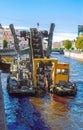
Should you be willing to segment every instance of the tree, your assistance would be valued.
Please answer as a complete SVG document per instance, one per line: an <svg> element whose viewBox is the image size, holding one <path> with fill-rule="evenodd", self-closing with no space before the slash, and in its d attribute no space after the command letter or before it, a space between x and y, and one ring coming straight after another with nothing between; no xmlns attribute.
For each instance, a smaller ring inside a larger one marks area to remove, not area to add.
<svg viewBox="0 0 83 130"><path fill-rule="evenodd" d="M72 46L72 42L69 40L65 40L64 43L64 48L68 49L69 50Z"/></svg>
<svg viewBox="0 0 83 130"><path fill-rule="evenodd" d="M7 48L8 43L6 39L4 39L3 42L3 48Z"/></svg>
<svg viewBox="0 0 83 130"><path fill-rule="evenodd" d="M83 37L78 37L76 41L75 42L75 47L78 49L83 49Z"/></svg>

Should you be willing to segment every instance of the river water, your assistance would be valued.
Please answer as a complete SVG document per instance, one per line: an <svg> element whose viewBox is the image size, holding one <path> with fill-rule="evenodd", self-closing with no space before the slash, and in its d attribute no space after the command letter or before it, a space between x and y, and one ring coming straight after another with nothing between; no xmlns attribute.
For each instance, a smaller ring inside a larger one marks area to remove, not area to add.
<svg viewBox="0 0 83 130"><path fill-rule="evenodd" d="M65 57L62 55L56 55L56 53L54 53L50 56L53 58L58 58L58 61L61 62L66 62L70 64L70 81L73 81L77 83L78 89L77 95L74 97L64 97L54 96L50 94L45 95L43 98L25 97L17 97L9 96L7 91L6 88L6 79L8 74L2 73L2 84L4 100L5 110L6 115L6 119L8 130L83 130L83 63L81 62L79 62L70 58Z"/></svg>

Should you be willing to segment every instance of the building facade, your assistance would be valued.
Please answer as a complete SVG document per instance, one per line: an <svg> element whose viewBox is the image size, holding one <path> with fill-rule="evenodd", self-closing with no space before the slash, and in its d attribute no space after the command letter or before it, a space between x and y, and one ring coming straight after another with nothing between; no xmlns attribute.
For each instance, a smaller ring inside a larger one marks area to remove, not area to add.
<svg viewBox="0 0 83 130"><path fill-rule="evenodd" d="M3 39L7 41L8 43L7 48L12 48L13 50L14 46L14 40L10 29L9 28L5 28L7 29L4 29L3 34Z"/></svg>
<svg viewBox="0 0 83 130"><path fill-rule="evenodd" d="M78 37L83 37L83 25L78 25Z"/></svg>
<svg viewBox="0 0 83 130"><path fill-rule="evenodd" d="M15 49L14 40L13 36L12 35L11 30L9 28L5 28L7 29L4 29L3 34L3 39L7 40L8 44L7 48L14 49ZM28 40L25 40L24 37L20 37L20 31L19 30L15 30L17 37L19 41L19 47L21 50L27 47L28 47Z"/></svg>
<svg viewBox="0 0 83 130"><path fill-rule="evenodd" d="M0 49L3 49L3 28L0 23Z"/></svg>
<svg viewBox="0 0 83 130"><path fill-rule="evenodd" d="M52 45L52 49L59 48L57 49L63 48L63 42L65 41L61 41L59 42L54 42Z"/></svg>

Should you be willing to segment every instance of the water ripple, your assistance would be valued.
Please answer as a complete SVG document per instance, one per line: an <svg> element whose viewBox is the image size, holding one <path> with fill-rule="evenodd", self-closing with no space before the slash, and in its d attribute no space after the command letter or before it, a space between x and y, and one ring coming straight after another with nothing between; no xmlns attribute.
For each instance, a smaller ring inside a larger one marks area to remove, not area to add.
<svg viewBox="0 0 83 130"><path fill-rule="evenodd" d="M81 63L77 61L70 58L65 57L62 55L52 55L52 58L58 58L59 62L66 62L70 64L70 81L72 81L76 82L78 89L77 95L74 97L65 97L67 98L56 96L58 95L48 95L50 94L44 95L46 96L42 98L22 97L17 97L9 96L7 92L6 85L6 78L8 74L2 74L2 83L4 99L5 108L7 127L8 125L8 130L82 130L83 128L83 63Z"/></svg>

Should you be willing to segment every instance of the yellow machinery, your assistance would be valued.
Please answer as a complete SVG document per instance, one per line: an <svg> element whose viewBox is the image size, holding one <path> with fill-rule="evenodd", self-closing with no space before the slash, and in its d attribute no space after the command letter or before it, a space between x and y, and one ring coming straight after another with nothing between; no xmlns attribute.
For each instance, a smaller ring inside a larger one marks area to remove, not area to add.
<svg viewBox="0 0 83 130"><path fill-rule="evenodd" d="M32 66L28 67L31 69L29 70L32 74L33 78L34 87L39 86L37 87L43 86L43 88L46 86L44 81L44 77L46 82L47 82L47 86L49 87L51 85L55 86L58 82L62 80L63 82L63 80L67 82L69 81L69 64L63 63L58 63L57 59L51 59L50 56L52 45L52 41L53 33L55 25L53 22L50 27L50 30L48 35L48 31L43 31L45 32L40 31L39 32L37 28L31 28L30 31L29 38L30 54L29 53L30 57L30 65ZM15 48L17 50L18 58L20 54L20 51L18 40L16 36L14 28L12 24L11 23L10 28L14 38ZM42 45L43 41L43 39L46 40L43 38L48 38L48 48L47 46L46 55L45 52ZM39 65L41 61L43 65L42 66L44 67L39 66ZM18 61L18 67L19 65L19 59ZM50 61L50 65L49 67L49 63ZM46 57L48 58L45 58ZM39 71L41 72L38 72ZM32 82L32 79L31 80Z"/></svg>
<svg viewBox="0 0 83 130"><path fill-rule="evenodd" d="M58 63L57 65L56 78L55 76L56 80L56 83L58 83L58 82L63 80L64 81L68 82L69 80L69 64L65 63Z"/></svg>
<svg viewBox="0 0 83 130"><path fill-rule="evenodd" d="M49 78L53 80L53 86L55 86L59 81L63 80L67 82L69 81L69 64L65 63L58 63L57 59L43 58L34 58L33 61L33 75L34 87L38 86L37 85L37 77L36 79L37 75L37 70L38 64L41 60L43 63L48 63L50 60L52 63L52 70L50 75L51 77Z"/></svg>

